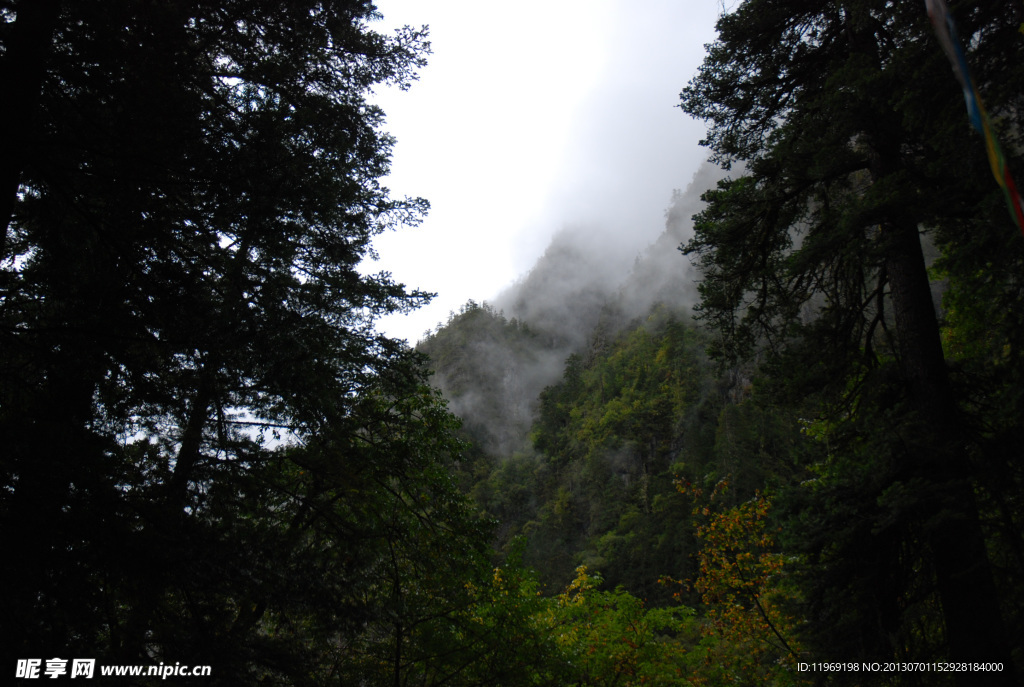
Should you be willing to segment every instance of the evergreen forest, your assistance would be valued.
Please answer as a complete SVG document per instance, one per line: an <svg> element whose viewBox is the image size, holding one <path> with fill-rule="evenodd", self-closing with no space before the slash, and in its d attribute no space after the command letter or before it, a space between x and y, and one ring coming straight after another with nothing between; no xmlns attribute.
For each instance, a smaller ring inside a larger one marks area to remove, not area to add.
<svg viewBox="0 0 1024 687"><path fill-rule="evenodd" d="M433 296L361 268L379 234L420 224L430 204L386 189L393 140L371 95L375 87L411 88L431 54L427 28L379 32L371 0L0 0L0 84L10 124L0 143L0 580L0 672L17 684L84 679L115 685L434 686L1014 686L1024 676L1024 228L1011 171L1024 178L1024 5L1017 1L741 0L723 11L699 72L679 75L681 111L706 123L707 164L668 202L664 232L620 275L611 276L585 231L560 233L531 271L492 302L470 301L412 346L377 331L379 317L424 306ZM94 659L96 675L73 674L72 659ZM138 674L100 672L107 666L141 666Z"/></svg>

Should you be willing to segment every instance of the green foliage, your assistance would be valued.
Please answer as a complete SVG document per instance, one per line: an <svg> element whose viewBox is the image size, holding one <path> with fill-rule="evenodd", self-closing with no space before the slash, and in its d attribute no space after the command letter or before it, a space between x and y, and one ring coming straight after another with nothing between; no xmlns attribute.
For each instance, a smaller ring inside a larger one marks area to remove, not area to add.
<svg viewBox="0 0 1024 687"><path fill-rule="evenodd" d="M776 546L775 530L780 529L770 520L771 499L759 493L749 500L728 508L721 509L717 503L728 490L728 483L722 480L707 497L701 489L679 484L680 491L693 498L697 527L699 573L694 585L703 603L705 624L702 630L703 674L713 684L719 681L728 682L733 675L741 675L744 681L755 681L759 684L789 685L801 683L795 664L805 656L796 640L797 618L791 614L800 594L788 572L793 563Z"/></svg>
<svg viewBox="0 0 1024 687"><path fill-rule="evenodd" d="M27 77L39 102L9 102L32 113L9 138L27 141L31 155L4 155L0 161L12 210L0 247L0 423L6 442L0 465L0 542L10 554L0 564L7 589L0 611L4 664L32 656L90 656L102 663L210 663L219 684L304 684L420 681L448 650L456 611L469 605L465 584L483 569L486 529L456 489L449 471L463 446L455 435L455 420L425 384L412 351L372 330L376 316L417 306L429 296L359 270L374 234L420 220L426 201L392 199L378 181L388 170L391 138L380 129L383 114L365 100L374 85L408 86L429 50L424 29L378 35L367 24L378 17L370 3L293 3L4 2L0 77L5 92Z"/></svg>
<svg viewBox="0 0 1024 687"><path fill-rule="evenodd" d="M539 455L524 453L479 463L469 491L483 510L498 521L497 548L506 550L517 535L525 535L524 562L535 568L547 588L559 588L571 581L579 564L602 570L610 588L619 585L656 605L670 602L671 594L657 580L666 573L681 578L695 576L695 527L689 507L675 492L675 478L711 485L728 474L738 475L729 496L743 501L769 481L786 480L789 462L806 443L791 415L782 409L763 407L752 402L728 403L727 398L748 396L751 384L739 373L731 382L717 381L701 350L707 341L699 331L675 319L662 308L613 337L604 332L604 345L593 347L587 357L574 353L566 361L562 380L541 392L539 413L531 435ZM686 600L696 603L700 598L691 592Z"/></svg>
<svg viewBox="0 0 1024 687"><path fill-rule="evenodd" d="M562 383L546 390L541 397L541 414L535 430L534 446L547 452L553 461L562 462L572 459L595 459L601 455L626 447L635 463L619 468L641 477L664 466L677 448L673 443L677 433L675 423L700 401L707 382L707 370L700 366L701 358L699 336L696 331L667 316L654 314L646 324L626 332L602 355L583 367L578 356L569 358Z"/></svg>
<svg viewBox="0 0 1024 687"><path fill-rule="evenodd" d="M493 569L490 579L482 579L478 586L472 588L478 601L470 613L474 635L482 645L488 648L483 658L470 668L472 678L467 684L487 683L513 686L562 684L568 677L569 667L552 635L552 629L547 616L552 603L550 598L542 596L535 575L521 565L521 552L515 550L505 565Z"/></svg>
<svg viewBox="0 0 1024 687"><path fill-rule="evenodd" d="M601 579L582 566L577 569L572 580L561 593L553 596L540 595L535 577L514 560L495 570L489 584L477 590L482 603L473 611L473 618L483 634L495 633L504 648L492 654L476 669L486 669L480 675L483 682L505 686L524 685L563 685L579 687L605 685L678 685L691 675L693 667L689 651L699 638L692 610L679 606L671 608L648 608L644 602L622 590L600 591Z"/></svg>
<svg viewBox="0 0 1024 687"><path fill-rule="evenodd" d="M1015 495L1024 488L1024 474L1020 458L1023 432L1020 419L1024 416L1024 324L1018 304L1022 296L1020 275L1024 269L1024 250L1018 235L1000 235L981 222L964 223L959 227L949 227L947 253L936 263L936 273L948 281L949 287L943 298L944 315L943 344L947 359L951 361L953 377L978 438L971 457L981 486L979 506L990 535L989 550L1000 591L1008 600L1006 611L1015 618L1011 624L1016 630L1010 644L1024 648L1024 567L1024 510ZM1018 654L1018 661L1024 662L1024 655Z"/></svg>
<svg viewBox="0 0 1024 687"><path fill-rule="evenodd" d="M524 448L545 372L555 350L520 321L507 319L488 304L479 305L471 300L457 313L452 313L447 323L427 335L418 345L418 350L429 357L434 382L443 390L453 409L463 420L465 433L479 449L491 456L506 456Z"/></svg>
<svg viewBox="0 0 1024 687"><path fill-rule="evenodd" d="M589 575L585 566L580 566L572 582L556 597L548 613L549 624L558 631L555 641L572 667L572 685L664 685L677 684L689 674L688 642L694 640L693 610L681 607L647 609L642 601L619 589L603 592L598 590L602 578Z"/></svg>
<svg viewBox="0 0 1024 687"><path fill-rule="evenodd" d="M1020 365L1014 342L1022 330L1014 316L1022 242L1015 236L986 168L983 144L969 134L959 90L920 6L865 0L829 5L748 0L718 21L719 34L701 69L682 94L682 109L711 123L706 141L719 163L743 163L742 171L710 192L685 251L696 258L703 275L699 313L716 333L715 351L726 361L761 356L767 381L762 389L809 421L804 427L823 444L827 457L806 462L816 452L793 445L792 489L783 490L779 507L792 518L785 541L800 557L808 609L807 648L823 656L876 657L999 656L1010 662L1001 616L1019 618L1019 581L990 564L1019 546L1021 531L1007 499L1020 475L1001 461L978 460L996 446L1020 453L1020 413L1011 418L987 403L997 393L1003 408L1016 407L1016 394L994 379ZM966 4L954 8L977 84L1006 132L1015 139L1021 127L1021 74L1020 7ZM932 274L946 277L946 322L938 323L919 233L925 229L941 255ZM985 678L1004 684L1014 680L1010 671Z"/></svg>
<svg viewBox="0 0 1024 687"><path fill-rule="evenodd" d="M322 580L336 586L330 593L315 596L321 602L332 600L315 611L316 622L331 634L319 637L323 654L330 660L323 673L343 676L343 682L440 684L448 665L464 658L469 648L459 644L461 614L474 602L465 585L484 572L486 528L457 489L450 470L461 445L454 435L458 423L436 402L435 392L422 391L407 398L369 395L359 402L365 414L351 432L339 432L337 445L324 450L297 450L292 460L303 467L309 480L301 494L307 495L313 523L323 528L319 544L327 565ZM332 472L336 481L323 479ZM348 464L338 473L339 463Z"/></svg>
<svg viewBox="0 0 1024 687"><path fill-rule="evenodd" d="M540 570L544 581L561 586L568 583L580 562L604 570L611 585L624 585L633 592L653 599L665 593L656 583L658 574L687 567L686 543L671 534L687 530L677 519L687 517L669 498L675 469L684 460L700 467L705 461L694 419L708 404L710 370L703 363L700 335L662 310L655 310L645 322L625 331L587 361L575 354L567 360L563 380L541 393L540 413L533 431L534 446L543 454L534 484L541 497L534 520L523 528L531 534L525 560Z"/></svg>

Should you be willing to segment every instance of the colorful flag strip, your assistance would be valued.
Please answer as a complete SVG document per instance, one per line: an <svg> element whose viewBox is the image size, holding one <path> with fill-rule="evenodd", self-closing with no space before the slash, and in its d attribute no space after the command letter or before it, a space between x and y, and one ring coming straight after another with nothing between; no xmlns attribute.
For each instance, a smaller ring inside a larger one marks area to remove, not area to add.
<svg viewBox="0 0 1024 687"><path fill-rule="evenodd" d="M965 55L961 46L952 17L949 12L944 0L925 0L930 19L943 50L952 63L954 72L962 87L970 121L975 129L984 136L989 160L993 175L1002 189L1011 215L1020 230L1024 235L1024 206L1011 175L1002 150L994 133L989 119L970 74Z"/></svg>

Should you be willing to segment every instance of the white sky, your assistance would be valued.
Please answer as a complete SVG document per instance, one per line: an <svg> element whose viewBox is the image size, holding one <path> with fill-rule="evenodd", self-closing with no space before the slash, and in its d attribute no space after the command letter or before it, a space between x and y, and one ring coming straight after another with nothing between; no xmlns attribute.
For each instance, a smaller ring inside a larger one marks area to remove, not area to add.
<svg viewBox="0 0 1024 687"><path fill-rule="evenodd" d="M367 265L367 271L390 271L397 282L438 293L432 304L412 314L382 319L378 329L413 343L469 299L490 300L528 270L545 249L552 235L565 225L585 225L613 249L637 253L660 233L673 188L684 189L707 152L696 144L705 130L675 107L680 91L698 69L721 7L721 0L376 0L385 20L373 27L382 32L398 25L429 25L433 54L411 91L386 90L375 98L388 115L385 128L397 138L391 175L385 182L395 196L422 196L431 202L431 213L419 228L406 228L378 237L374 243L381 260Z"/></svg>

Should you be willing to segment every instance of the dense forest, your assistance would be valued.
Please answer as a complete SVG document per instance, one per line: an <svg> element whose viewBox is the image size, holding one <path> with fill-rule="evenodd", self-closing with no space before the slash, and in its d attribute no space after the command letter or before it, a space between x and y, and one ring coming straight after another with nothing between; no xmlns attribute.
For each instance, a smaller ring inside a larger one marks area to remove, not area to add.
<svg viewBox="0 0 1024 687"><path fill-rule="evenodd" d="M1024 174L1024 6L1010 2L941 4L876 1L745 0L723 14L698 74L680 74L682 111L707 122L710 162L669 203L663 236L619 270L579 230L560 233L530 273L491 303L470 302L412 347L376 332L378 317L420 306L432 297L360 268L380 232L417 224L429 207L424 198L393 199L385 186L392 141L369 95L376 85L411 86L430 52L426 29L377 33L369 0L172 2L0 0L0 81L10 119L0 158L0 420L1 662L8 679L91 678L118 685L1018 685L1024 660L1024 235L1011 169ZM110 676L109 666L140 666L140 673Z"/></svg>

